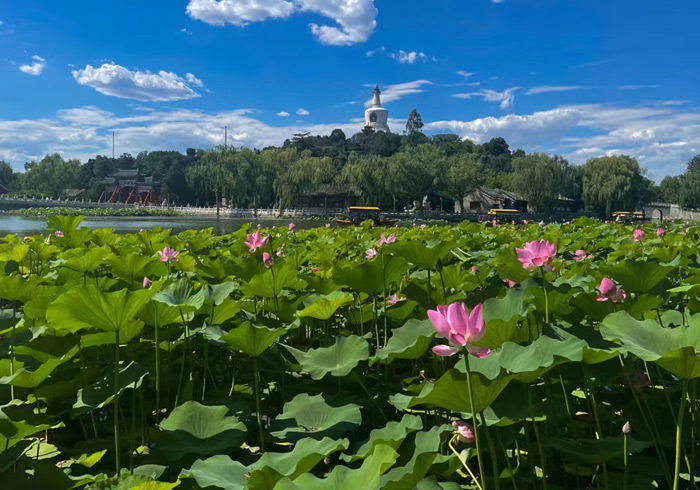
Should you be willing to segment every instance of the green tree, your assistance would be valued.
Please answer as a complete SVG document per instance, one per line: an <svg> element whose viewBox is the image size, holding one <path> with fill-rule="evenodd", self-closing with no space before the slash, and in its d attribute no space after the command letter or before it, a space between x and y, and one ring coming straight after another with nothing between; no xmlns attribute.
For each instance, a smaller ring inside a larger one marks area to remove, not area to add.
<svg viewBox="0 0 700 490"><path fill-rule="evenodd" d="M472 192L478 186L483 184L485 180L484 168L480 160L477 155L468 153L461 153L447 158L446 171L446 178L444 182L444 193L449 197L455 200L459 205L460 210L464 215L464 198Z"/></svg>
<svg viewBox="0 0 700 490"><path fill-rule="evenodd" d="M605 156L588 160L583 167L583 197L586 207L606 217L611 215L614 210L634 210L649 198L653 183L644 177L644 172L635 159L625 155Z"/></svg>
<svg viewBox="0 0 700 490"><path fill-rule="evenodd" d="M292 164L283 172L278 175L274 182L274 187L280 207L289 207L295 205L299 197L312 192L318 188L321 184L333 182L335 176L335 172L331 157L326 157L318 158L309 156L309 153L304 153L301 158Z"/></svg>
<svg viewBox="0 0 700 490"><path fill-rule="evenodd" d="M695 156L687 163L687 168L686 172L691 173L696 173L700 174L700 154Z"/></svg>
<svg viewBox="0 0 700 490"><path fill-rule="evenodd" d="M562 192L569 165L567 161L559 156L552 156L542 153L534 153L513 159L512 164L514 173L513 177L516 191L527 198L529 205L537 212L550 213L555 207L559 196Z"/></svg>
<svg viewBox="0 0 700 490"><path fill-rule="evenodd" d="M422 118L419 112L414 108L410 113L407 120L404 133L407 135L411 135L418 132L422 132L422 128L424 127L424 123L422 122Z"/></svg>
<svg viewBox="0 0 700 490"><path fill-rule="evenodd" d="M10 164L4 161L0 160L0 184L12 192L18 190L19 184L17 176L14 172Z"/></svg>
<svg viewBox="0 0 700 490"><path fill-rule="evenodd" d="M679 176L666 176L661 182L659 186L659 198L663 203L679 204L681 200L681 188L683 184L683 175Z"/></svg>
<svg viewBox="0 0 700 490"><path fill-rule="evenodd" d="M40 162L29 162L25 164L25 173L21 175L20 180L22 188L25 192L45 195L55 199L62 197L67 189L77 187L80 183L80 161L73 159L69 160L65 160L58 154L46 155Z"/></svg>

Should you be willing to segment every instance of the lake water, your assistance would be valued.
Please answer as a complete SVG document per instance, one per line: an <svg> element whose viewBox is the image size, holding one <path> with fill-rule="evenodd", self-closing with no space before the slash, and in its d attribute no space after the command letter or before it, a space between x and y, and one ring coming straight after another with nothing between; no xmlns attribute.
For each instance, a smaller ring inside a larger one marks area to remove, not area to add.
<svg viewBox="0 0 700 490"><path fill-rule="evenodd" d="M170 228L176 233L189 229L200 229L213 228L215 234L225 234L234 232L246 223L256 223L259 221L246 219L223 219L219 220L208 218L178 217L86 217L80 226L92 228L111 228L120 233L134 233L142 229L149 229L159 226L165 228ZM0 215L0 237L8 234L27 235L46 233L46 220L42 218L35 218L13 215ZM297 227L301 229L311 228L325 225L326 221L318 220L293 220ZM260 220L262 227L287 226L291 220Z"/></svg>

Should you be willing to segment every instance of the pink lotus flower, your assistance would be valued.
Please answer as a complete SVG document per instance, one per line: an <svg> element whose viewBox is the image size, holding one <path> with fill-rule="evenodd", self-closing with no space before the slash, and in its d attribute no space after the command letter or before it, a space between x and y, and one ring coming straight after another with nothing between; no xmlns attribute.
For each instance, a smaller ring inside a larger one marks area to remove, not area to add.
<svg viewBox="0 0 700 490"><path fill-rule="evenodd" d="M473 266L472 265L471 270L474 274L478 274L479 272L479 270L477 266Z"/></svg>
<svg viewBox="0 0 700 490"><path fill-rule="evenodd" d="M581 249L580 249L575 252L575 254L573 258L575 261L582 261L586 259L592 258L592 255L586 255L586 254L585 250Z"/></svg>
<svg viewBox="0 0 700 490"><path fill-rule="evenodd" d="M378 251L376 249L372 248L373 249L367 249L365 253L366 254L365 256L366 260L370 260L374 258L374 257L378 255Z"/></svg>
<svg viewBox="0 0 700 490"><path fill-rule="evenodd" d="M623 434L628 434L631 432L631 428L630 423L628 420L623 426L622 431Z"/></svg>
<svg viewBox="0 0 700 490"><path fill-rule="evenodd" d="M421 224L420 228L423 229L424 229L428 226L425 224Z"/></svg>
<svg viewBox="0 0 700 490"><path fill-rule="evenodd" d="M456 347L441 345L435 346L432 351L437 355L445 357L453 355L458 352L460 347L465 347L470 354L481 358L486 357L491 353L490 349L483 347L477 347L472 345L483 337L485 330L485 323L483 319L482 304L475 306L470 315L464 303L453 303L448 306L438 306L436 310L429 310L427 314L436 331Z"/></svg>
<svg viewBox="0 0 700 490"><path fill-rule="evenodd" d="M262 257L264 265L269 268L273 266L274 262L274 261L273 257L269 254L270 253L264 252Z"/></svg>
<svg viewBox="0 0 700 490"><path fill-rule="evenodd" d="M511 288L513 287L517 284L516 282L506 278L502 279L502 282L506 283L510 289Z"/></svg>
<svg viewBox="0 0 700 490"><path fill-rule="evenodd" d="M524 268L528 270L533 270L539 267L545 267L545 270L554 270L551 268L552 260L557 255L557 246L545 240L528 242L522 249L516 249L518 256L518 260L522 263Z"/></svg>
<svg viewBox="0 0 700 490"><path fill-rule="evenodd" d="M601 294L596 300L602 302L610 300L614 303L620 300L626 299L626 292L622 289L618 289L614 282L608 278L604 278L601 282L599 289Z"/></svg>
<svg viewBox="0 0 700 490"><path fill-rule="evenodd" d="M641 229L636 229L633 234L633 240L635 241L644 242L645 238L645 234L643 230Z"/></svg>
<svg viewBox="0 0 700 490"><path fill-rule="evenodd" d="M416 228L414 227L417 227L417 223L413 223L412 226L412 227Z"/></svg>
<svg viewBox="0 0 700 490"><path fill-rule="evenodd" d="M290 222L288 226L290 232L294 232L296 228L295 224L292 222Z"/></svg>
<svg viewBox="0 0 700 490"><path fill-rule="evenodd" d="M371 221L371 226L373 229L376 225L374 221Z"/></svg>
<svg viewBox="0 0 700 490"><path fill-rule="evenodd" d="M62 231L58 230L54 232L54 234L55 236L60 238L64 237L64 233Z"/></svg>
<svg viewBox="0 0 700 490"><path fill-rule="evenodd" d="M247 240L244 244L249 247L249 252L254 253L257 249L262 247L267 244L270 238L269 236L262 238L261 234L258 230L257 232L247 235Z"/></svg>
<svg viewBox="0 0 700 490"><path fill-rule="evenodd" d="M406 298L402 297L399 297L398 294L394 294L387 299L387 304L392 305L394 305L400 302L406 301Z"/></svg>
<svg viewBox="0 0 700 490"><path fill-rule="evenodd" d="M170 248L171 247L165 247L162 251L158 251L159 256L161 261L166 262L178 262L178 256L180 252Z"/></svg>
<svg viewBox="0 0 700 490"><path fill-rule="evenodd" d="M389 237L385 237L385 235L382 231L380 239L377 244L378 247L395 242L398 238L393 234L392 233Z"/></svg>
<svg viewBox="0 0 700 490"><path fill-rule="evenodd" d="M277 258L278 257L282 257L283 256L283 252L280 250L279 249L276 253Z"/></svg>
<svg viewBox="0 0 700 490"><path fill-rule="evenodd" d="M523 225L527 225L529 224L528 220L523 220L522 223Z"/></svg>
<svg viewBox="0 0 700 490"><path fill-rule="evenodd" d="M143 280L143 287L144 289L148 289L152 286L152 282L148 277L144 277Z"/></svg>
<svg viewBox="0 0 700 490"><path fill-rule="evenodd" d="M30 237L26 236L23 238L23 242L26 243L30 241Z"/></svg>
<svg viewBox="0 0 700 490"><path fill-rule="evenodd" d="M312 273L315 273L319 271L320 270L316 267L311 267L310 270Z"/></svg>
<svg viewBox="0 0 700 490"><path fill-rule="evenodd" d="M457 421L453 421L452 424L453 428L455 429L454 432L458 437L459 442L468 444L475 442L475 437L474 430L472 424L467 422Z"/></svg>
<svg viewBox="0 0 700 490"><path fill-rule="evenodd" d="M660 238L664 238L666 234L665 230L662 228L658 228L657 231L657 236Z"/></svg>
<svg viewBox="0 0 700 490"><path fill-rule="evenodd" d="M325 227L328 228L332 227L331 226L331 225L330 223L326 223Z"/></svg>

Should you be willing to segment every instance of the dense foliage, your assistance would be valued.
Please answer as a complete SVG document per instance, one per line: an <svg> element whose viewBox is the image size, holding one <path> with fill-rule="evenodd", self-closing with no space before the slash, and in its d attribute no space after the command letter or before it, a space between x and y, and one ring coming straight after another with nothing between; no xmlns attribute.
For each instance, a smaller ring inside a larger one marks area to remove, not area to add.
<svg viewBox="0 0 700 490"><path fill-rule="evenodd" d="M698 229L677 225L658 231L581 219L566 225L487 226L473 223L450 227L418 227L382 230L369 226L301 231L288 227L215 236L209 231L188 231L175 236L158 229L117 236L112 230L79 228L80 217L53 217L46 236L4 237L0 245L0 350L0 480L4 488L169 489L173 488L272 489L413 489L428 490L540 488L667 489L691 488L698 480L698 379L700 373L700 276L698 272Z"/></svg>
<svg viewBox="0 0 700 490"><path fill-rule="evenodd" d="M638 204L655 198L657 189L634 159L626 156L609 156L590 160L582 166L571 165L564 158L540 153L527 154L522 150L512 151L502 137L478 144L451 134L424 135L421 115L415 109L408 117L405 134L359 133L349 138L338 128L328 136L297 135L278 148L252 150L248 148L216 147L205 151L190 149L184 155L175 151L142 152L135 158L127 154L115 159L99 156L81 165L77 160L65 160L59 155L49 155L40 161L26 163L24 173L13 173L7 164L0 163L0 183L12 191L58 198L69 188L86 189L80 197L97 201L104 188L104 179L119 169L138 169L143 177L152 177L161 197L175 203L214 204L217 196L224 197L235 207L300 207L309 204L308 197L323 194L359 196L361 204L379 205L385 209L401 209L419 204L427 195L434 208L441 204L446 211L453 211L453 201L460 201L478 186L496 187L518 192L528 199L534 212L551 213L560 197L572 200L576 208L586 207L603 215L610 209L635 209Z"/></svg>

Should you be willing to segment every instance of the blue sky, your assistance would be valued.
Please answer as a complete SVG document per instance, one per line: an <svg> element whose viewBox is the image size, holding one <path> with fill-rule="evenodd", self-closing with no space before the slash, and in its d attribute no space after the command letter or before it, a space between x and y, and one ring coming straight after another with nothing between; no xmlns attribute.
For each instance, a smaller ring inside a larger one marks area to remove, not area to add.
<svg viewBox="0 0 700 490"><path fill-rule="evenodd" d="M223 142L223 126L229 126L229 144L259 147L277 145L299 131L326 134L338 126L350 136L361 128L364 108L375 83L382 87L393 131L400 132L411 108L420 110L429 133L452 132L479 142L501 135L515 148L561 154L575 164L603 154L626 153L635 156L655 180L684 171L684 163L700 151L700 32L697 28L700 6L696 1L484 0L151 0L92 1L4 0L0 6L0 158L20 169L24 162L54 152L84 160L96 154L110 152L111 131L117 131L117 153L166 149L205 148Z"/></svg>

